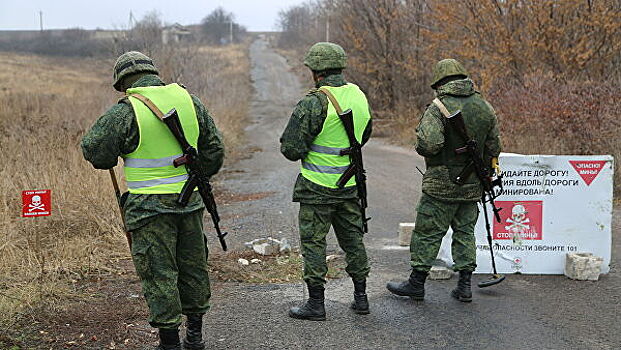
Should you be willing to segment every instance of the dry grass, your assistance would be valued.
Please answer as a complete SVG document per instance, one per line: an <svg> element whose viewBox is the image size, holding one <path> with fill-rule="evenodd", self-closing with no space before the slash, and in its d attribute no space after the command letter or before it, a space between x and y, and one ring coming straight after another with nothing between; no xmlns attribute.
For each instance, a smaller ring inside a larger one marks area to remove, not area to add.
<svg viewBox="0 0 621 350"><path fill-rule="evenodd" d="M120 97L111 89L111 69L113 60L47 58L12 54L0 54L0 102L0 210L0 335L42 303L52 304L76 293L75 285L83 279L116 273L119 268L118 261L129 256L119 221L118 211L107 172L94 170L82 157L79 145L81 138L97 117ZM198 53L193 57L185 58L187 73L179 81L186 84L189 90L201 97L214 116L217 125L223 132L229 155L235 155L243 137L243 129L251 92L247 46L240 45L226 48L200 48L188 53ZM28 189L51 189L53 196L53 216L44 218L20 218L21 191ZM165 79L171 67L169 62L162 62L161 67Z"/></svg>

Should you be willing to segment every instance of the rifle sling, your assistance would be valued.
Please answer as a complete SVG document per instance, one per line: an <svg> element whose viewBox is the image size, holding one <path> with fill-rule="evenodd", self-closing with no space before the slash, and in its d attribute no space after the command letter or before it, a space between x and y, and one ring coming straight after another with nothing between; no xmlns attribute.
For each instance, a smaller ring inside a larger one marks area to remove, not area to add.
<svg viewBox="0 0 621 350"><path fill-rule="evenodd" d="M336 111L339 115L343 113L343 111L338 102L332 93L327 89L323 87L320 87L318 91L319 91L326 95L334 107Z"/></svg>
<svg viewBox="0 0 621 350"><path fill-rule="evenodd" d="M439 109L442 114L447 118L449 118L451 115L445 105L437 98L436 97L433 101L433 102Z"/></svg>
<svg viewBox="0 0 621 350"><path fill-rule="evenodd" d="M132 97L133 97L139 100L154 113L156 117L162 121L163 121L164 113L148 98L147 97L140 94L134 93L135 94L130 94L127 96Z"/></svg>

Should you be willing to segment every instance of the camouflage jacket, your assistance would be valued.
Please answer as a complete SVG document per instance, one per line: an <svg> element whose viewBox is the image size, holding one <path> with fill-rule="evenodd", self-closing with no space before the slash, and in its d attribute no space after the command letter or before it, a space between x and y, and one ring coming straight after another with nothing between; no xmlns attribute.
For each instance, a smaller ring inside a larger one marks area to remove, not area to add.
<svg viewBox="0 0 621 350"><path fill-rule="evenodd" d="M464 145L463 140L447 125L447 121L435 104L430 104L421 117L416 132L417 136L416 151L425 158L427 170L423 178L422 192L438 199L452 202L475 201L480 200L482 193L482 188L475 175L471 174L464 185L460 186L456 184L452 180L460 173L468 162L467 155L456 155L454 149ZM497 120L493 108L474 88L473 82L469 79L462 79L449 82L437 89L436 95L443 103L451 113L456 111L461 110L470 137L474 138L480 146L481 155L485 162L490 162L492 157L498 157L501 149Z"/></svg>
<svg viewBox="0 0 621 350"><path fill-rule="evenodd" d="M326 96L317 90L320 86L342 86L347 83L342 74L337 74L326 77L316 84L316 89L311 90L296 106L286 127L280 139L281 147L281 153L288 159L292 161L302 161L306 156L314 140L322 130L324 122L327 116L328 100ZM293 197L293 202L302 202L308 204L335 204L343 201L357 198L357 188L332 189L318 185L308 180L299 174L294 188ZM366 143L371 136L372 124L370 120L363 134L362 143Z"/></svg>
<svg viewBox="0 0 621 350"><path fill-rule="evenodd" d="M123 99L101 116L83 138L81 145L84 157L97 169L110 169L117 165L118 159L122 155L132 153L139 145L139 130L133 109L127 100ZM174 194L159 195L151 194L130 194L124 204L125 218L128 230L133 230L146 224L152 218L159 214L173 214L188 213L205 207L198 193L194 193L186 207L179 206L176 202L178 195ZM207 174L211 176L217 173L222 166L224 155L224 147L220 133L217 129L210 114L198 98L192 95L199 124L199 135L198 142L199 160ZM157 86L165 85L158 76L149 74L139 79L132 87Z"/></svg>

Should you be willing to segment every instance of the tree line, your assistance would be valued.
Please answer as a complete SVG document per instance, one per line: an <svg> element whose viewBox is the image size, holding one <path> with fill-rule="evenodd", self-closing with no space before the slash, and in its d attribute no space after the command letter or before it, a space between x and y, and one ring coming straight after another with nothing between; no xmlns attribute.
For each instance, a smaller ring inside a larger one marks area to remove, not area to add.
<svg viewBox="0 0 621 350"><path fill-rule="evenodd" d="M163 30L170 25L166 23L158 11L147 12L140 20L130 24L127 28L120 28L113 30L111 36L100 39L93 34L97 31L86 30L79 28L52 31L48 30L41 31L38 35L31 35L27 38L15 37L8 37L0 41L0 51L26 52L45 55L90 57L108 55L117 55L129 50L137 50L149 53L160 49L163 44ZM242 42L246 34L246 28L236 22L234 14L219 6L201 20L200 24L186 26L190 34L184 37L182 44L190 44L223 45Z"/></svg>
<svg viewBox="0 0 621 350"><path fill-rule="evenodd" d="M280 12L278 24L282 32L279 41L280 47L302 50L317 41L330 40L343 46L349 55L348 77L363 87L368 94L376 115L392 122L397 136L411 139L418 115L431 100L434 92L428 87L433 66L439 59L451 57L461 60L469 70L479 90L490 99L500 117L505 149L515 152L532 153L606 153L621 156L621 145L612 141L621 128L615 113L621 106L621 0L316 0ZM401 130L409 130L403 136Z"/></svg>

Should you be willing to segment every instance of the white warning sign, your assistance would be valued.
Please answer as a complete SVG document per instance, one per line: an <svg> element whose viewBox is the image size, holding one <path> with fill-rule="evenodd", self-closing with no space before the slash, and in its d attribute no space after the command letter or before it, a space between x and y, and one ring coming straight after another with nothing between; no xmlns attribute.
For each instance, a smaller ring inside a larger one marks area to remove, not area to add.
<svg viewBox="0 0 621 350"><path fill-rule="evenodd" d="M501 221L497 223L489 209L488 211L492 226L492 234L495 257L498 273L551 274L563 274L566 253L589 252L603 258L602 273L608 273L611 256L611 230L613 203L613 156L561 156L501 154L500 164L504 174L502 193L495 204L502 209L500 213ZM477 250L477 273L490 273L492 268L483 215L479 215L475 231ZM445 237L439 258L451 264L449 237Z"/></svg>

